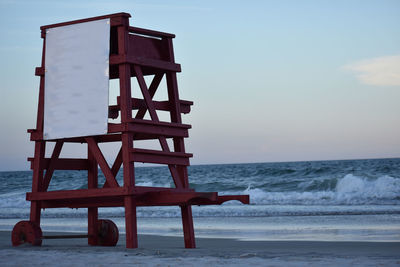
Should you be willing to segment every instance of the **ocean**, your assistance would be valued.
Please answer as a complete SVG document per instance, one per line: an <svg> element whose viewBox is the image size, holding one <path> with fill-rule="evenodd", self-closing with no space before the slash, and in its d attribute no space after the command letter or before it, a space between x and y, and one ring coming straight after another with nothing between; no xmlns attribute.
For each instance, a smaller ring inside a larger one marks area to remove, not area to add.
<svg viewBox="0 0 400 267"><path fill-rule="evenodd" d="M363 160L318 161L267 163L206 165L189 166L189 179L191 187L198 191L217 192L221 195L228 194L249 194L251 205L244 205L235 201L227 202L220 206L193 206L193 211L196 237L213 237L234 238L242 240L303 240L326 241L379 241L383 242L400 241L400 159L369 159ZM28 219L30 203L25 200L25 193L31 191L32 171L15 171L13 172L0 172L0 230L11 230L15 222ZM137 212L138 216L138 232L145 234L182 236L182 228L179 207L140 207ZM68 231L85 232L87 225L87 209L67 209L47 209L42 212L42 222L41 226L43 231ZM149 186L174 186L167 167L135 167L136 185ZM87 173L83 171L55 171L49 190L72 189L80 189L87 188ZM111 219L118 225L120 232L124 232L124 208L100 208L98 217ZM122 185L122 171L116 177ZM100 172L99 182L104 182L104 178Z"/></svg>

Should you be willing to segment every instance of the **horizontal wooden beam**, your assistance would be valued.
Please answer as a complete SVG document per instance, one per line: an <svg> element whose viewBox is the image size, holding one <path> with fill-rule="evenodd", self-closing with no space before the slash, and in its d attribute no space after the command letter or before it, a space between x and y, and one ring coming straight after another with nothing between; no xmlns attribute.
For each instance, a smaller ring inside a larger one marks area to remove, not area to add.
<svg viewBox="0 0 400 267"><path fill-rule="evenodd" d="M94 136L94 140L95 139L97 143L101 143L116 142L121 141L121 124L111 123L109 123L108 132L108 134L104 135ZM74 138L69 138L50 140L46 140L46 142L56 142L57 140L61 140L65 143L84 143L86 142L84 137L72 137ZM135 133L134 136L134 140L151 140L158 139L159 136L154 134ZM32 139L32 141L36 141L43 140L42 136L35 133L32 137L32 133L30 138L35 138L37 139Z"/></svg>
<svg viewBox="0 0 400 267"><path fill-rule="evenodd" d="M236 200L249 205L249 195L232 195L218 196L218 192L196 192L191 189L165 188L155 187L140 187L97 188L93 189L65 190L43 192L27 193L26 199L29 201L41 201L44 208L69 207L75 208L92 207L115 207L124 205L124 197L128 195L134 196L137 206L169 206L186 204L189 205L219 205L227 201Z"/></svg>
<svg viewBox="0 0 400 267"><path fill-rule="evenodd" d="M29 201L52 200L67 199L65 200L77 199L81 199L103 197L110 197L119 196L123 197L128 195L132 195L141 196L141 195L155 192L169 192L170 194L181 193L193 193L195 189L185 188L179 188L159 187L141 186L127 187L123 187L107 188L92 188L88 189L66 190L58 190L42 192L28 192L25 198Z"/></svg>
<svg viewBox="0 0 400 267"><path fill-rule="evenodd" d="M43 140L43 132L39 131L35 129L28 129L27 131L30 135L30 141L34 141Z"/></svg>
<svg viewBox="0 0 400 267"><path fill-rule="evenodd" d="M31 193L27 193L27 200L32 201L41 201L43 208L57 208L64 207L75 208L98 207L124 207L124 197L127 195L134 195L136 206L161 206L190 205L219 205L225 202L234 200L242 202L244 204L249 204L249 195L234 195L218 196L218 192L205 192L181 191L177 189L167 188L157 188L151 189L147 192L140 190L123 190L119 187L118 190L106 188L113 192L108 192L104 189L97 189L71 190ZM81 196L77 195L78 190Z"/></svg>
<svg viewBox="0 0 400 267"><path fill-rule="evenodd" d="M44 67L36 67L35 72L35 76L44 76L45 72L45 71Z"/></svg>
<svg viewBox="0 0 400 267"><path fill-rule="evenodd" d="M179 152L167 152L154 150L142 149L132 149L130 156L130 160L134 162L152 163L161 164L168 164L177 165L188 166L190 165L189 161L189 157L192 157L192 154Z"/></svg>
<svg viewBox="0 0 400 267"><path fill-rule="evenodd" d="M165 71L181 72L181 68L180 64L175 63L161 60L142 58L126 55L110 55L110 65L115 65L127 63L138 65L146 67L150 67L158 69Z"/></svg>
<svg viewBox="0 0 400 267"><path fill-rule="evenodd" d="M104 19L110 18L110 19L118 17L124 17L128 18L132 16L128 13L115 13L113 14L106 15L102 16L99 16L88 18L77 20L70 21L61 23L54 24L41 26L40 29L43 30L51 28L69 25L86 22ZM111 26L115 26L112 22Z"/></svg>
<svg viewBox="0 0 400 267"><path fill-rule="evenodd" d="M188 131L191 127L191 125L165 122L155 122L150 120L132 119L127 125L120 123L108 123L108 132L111 133L125 132L126 131L132 132L136 135L137 134L141 134L145 137L146 135L151 139L157 138L157 136L171 137L188 137Z"/></svg>
<svg viewBox="0 0 400 267"><path fill-rule="evenodd" d="M161 32L147 29L135 27L130 27L128 28L129 32L133 33L155 37L164 38L175 38L175 35L170 33Z"/></svg>
<svg viewBox="0 0 400 267"><path fill-rule="evenodd" d="M116 119L119 115L120 108L119 101L120 97L117 97L117 100L118 104L116 105L110 105L109 108L109 118ZM155 101L153 100L154 105L156 109L156 110L169 111L171 110L169 101ZM191 109L191 105L193 105L193 101L180 100L180 107L181 113L186 114L190 113ZM143 108L147 108L147 107L144 100L142 99L136 98L132 98L132 110L137 110Z"/></svg>
<svg viewBox="0 0 400 267"><path fill-rule="evenodd" d="M194 200L202 201L200 200L211 201L216 201L218 197L218 192L178 192L162 191L160 192L150 192L141 196L137 200L137 202L141 203L146 206L171 205L177 205L187 203L189 203Z"/></svg>
<svg viewBox="0 0 400 267"><path fill-rule="evenodd" d="M137 133L156 135L167 137L188 137L188 130L192 126L188 125L172 123L156 122L145 120L132 119L128 126L128 130L132 132Z"/></svg>
<svg viewBox="0 0 400 267"><path fill-rule="evenodd" d="M61 190L42 192L31 192L26 194L26 200L30 201L51 200L63 200L84 199L100 197L125 196L133 193L126 187L115 187L113 188L102 188L88 189L66 190Z"/></svg>
<svg viewBox="0 0 400 267"><path fill-rule="evenodd" d="M60 158L55 160L54 161L54 169L57 170L88 170L89 164L88 160L86 159L65 158ZM47 169L50 163L50 158L44 158L42 161L42 165L44 169ZM31 169L33 169L34 160L36 159L32 158L27 158L29 159L27 160L31 162Z"/></svg>

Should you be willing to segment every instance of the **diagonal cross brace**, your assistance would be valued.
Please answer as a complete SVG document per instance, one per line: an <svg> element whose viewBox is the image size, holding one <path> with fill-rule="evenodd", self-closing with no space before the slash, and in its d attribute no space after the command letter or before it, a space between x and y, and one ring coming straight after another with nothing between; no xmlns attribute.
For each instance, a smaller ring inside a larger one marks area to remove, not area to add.
<svg viewBox="0 0 400 267"><path fill-rule="evenodd" d="M122 146L121 149L119 151L111 169L111 171L114 177L116 177L121 166L123 162L122 155ZM111 187L108 184L109 183L106 181L103 186L103 188Z"/></svg>
<svg viewBox="0 0 400 267"><path fill-rule="evenodd" d="M138 65L134 65L134 70L142 93L150 115L151 119L155 122L159 122L159 120L154 104L152 100L152 97L148 89L142 73L141 69ZM178 172L175 166L170 164L168 166L175 184L176 188L183 188L183 185ZM170 152L170 150L167 142L165 137L160 135L159 140L161 147L164 152ZM150 92L154 95L155 91L155 89L154 88L154 93Z"/></svg>
<svg viewBox="0 0 400 267"><path fill-rule="evenodd" d="M57 141L54 148L51 158L44 177L42 185L42 189L43 191L47 191L48 188L53 174L55 169L55 161L57 161L59 157L64 141Z"/></svg>
<svg viewBox="0 0 400 267"><path fill-rule="evenodd" d="M151 100L153 98L160 83L162 79L164 74L162 73L157 73L154 77L148 89ZM143 119L144 116L146 112L146 108L145 107L138 109L137 113L135 117L135 119Z"/></svg>
<svg viewBox="0 0 400 267"><path fill-rule="evenodd" d="M93 137L86 137L85 139L87 143L89 148L99 165L106 179L106 183L111 187L119 187L119 186L115 178L115 176L109 167L105 159L96 142Z"/></svg>

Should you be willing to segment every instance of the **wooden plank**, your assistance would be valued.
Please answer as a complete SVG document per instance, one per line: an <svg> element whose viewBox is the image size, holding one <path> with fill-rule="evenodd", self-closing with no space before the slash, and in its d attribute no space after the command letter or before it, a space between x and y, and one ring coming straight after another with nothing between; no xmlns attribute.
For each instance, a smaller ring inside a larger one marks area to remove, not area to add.
<svg viewBox="0 0 400 267"><path fill-rule="evenodd" d="M117 55L110 55L110 65L117 65L127 63L159 69L165 71L181 72L181 68L180 64L168 62L169 61L165 61L153 59L140 58L131 56Z"/></svg>
<svg viewBox="0 0 400 267"><path fill-rule="evenodd" d="M168 122L158 121L139 119L133 119L129 120L130 123L147 125L149 126L153 126L168 127L180 129L190 129L192 125L175 123Z"/></svg>
<svg viewBox="0 0 400 267"><path fill-rule="evenodd" d="M124 132L128 129L126 129L125 124L119 123L108 123L108 133L117 133Z"/></svg>
<svg viewBox="0 0 400 267"><path fill-rule="evenodd" d="M150 204L140 200L140 196L146 193L152 192L153 193L157 192L168 191L172 193L187 193L195 191L192 189L161 188L159 187L150 187L136 186L138 187L126 188L126 193L122 192L120 195L117 191L115 194L109 193L102 193L94 195L89 193L87 197L78 198L73 195L73 198L56 199L52 199L48 196L46 200L41 200L40 202L43 208L58 208L62 207L77 208L87 208L110 207L124 207L124 199L126 195L135 197L136 205L145 206L165 205L165 203L158 203L154 202L150 203ZM120 190L120 187L115 189ZM64 192L65 193L68 195L68 192Z"/></svg>
<svg viewBox="0 0 400 267"><path fill-rule="evenodd" d="M115 188L103 188L87 189L65 190L60 190L44 192L32 192L26 194L26 200L30 201L49 200L63 200L80 199L100 197L119 196L123 196L133 194L133 192L129 192L129 189L124 187L117 187Z"/></svg>
<svg viewBox="0 0 400 267"><path fill-rule="evenodd" d="M88 18L70 21L61 23L46 25L40 27L41 30L45 30L45 29L63 26L69 25L86 22L97 20L106 19L106 18L123 17L124 17L128 18L132 16L128 13L124 13L123 12L119 13L116 13L107 15L99 16Z"/></svg>
<svg viewBox="0 0 400 267"><path fill-rule="evenodd" d="M136 133L155 135L167 137L188 137L188 130L184 128L177 128L168 126L139 124L131 123L130 123L128 127L129 131Z"/></svg>
<svg viewBox="0 0 400 267"><path fill-rule="evenodd" d="M157 101L153 100L154 106L156 110L169 111L171 110L171 106L169 101ZM181 113L188 114L186 113L190 113L191 107L192 104L193 106L193 102L190 101L180 100ZM146 108L145 100L141 99L134 98L133 100L132 98L133 105L132 109Z"/></svg>
<svg viewBox="0 0 400 267"><path fill-rule="evenodd" d="M169 111L171 111L171 106L169 101L157 101L153 100L154 105L156 110ZM132 98L132 109L135 110L140 109L144 109L144 113L147 109L147 107L144 100L142 99L136 98ZM191 101L184 100L180 100L180 107L181 113L186 114L190 113L193 102ZM109 108L109 118L115 119L118 118L119 114L118 113L120 109L119 104L116 105L110 105ZM119 103L121 97L117 97L117 102Z"/></svg>
<svg viewBox="0 0 400 267"><path fill-rule="evenodd" d="M44 76L45 72L45 71L44 67L36 67L35 70L35 76Z"/></svg>
<svg viewBox="0 0 400 267"><path fill-rule="evenodd" d="M162 191L159 192L150 192L142 195L139 199L140 202L147 203L150 205L176 205L182 203L187 203L194 199L204 199L208 201L216 201L219 195L215 192L184 192Z"/></svg>
<svg viewBox="0 0 400 267"><path fill-rule="evenodd" d="M170 156L184 158L188 158L193 156L193 154L180 152L169 152L156 150L137 148L135 148L131 150L131 152L145 154L149 154L163 156Z"/></svg>
<svg viewBox="0 0 400 267"><path fill-rule="evenodd" d="M131 56L139 58L153 59L157 60L168 61L165 47L160 39L152 38L147 37L134 34L128 34L129 45L129 49L128 54Z"/></svg>
<svg viewBox="0 0 400 267"><path fill-rule="evenodd" d="M192 154L185 153L169 152L160 151L143 149L133 149L130 156L131 160L132 161L136 162L151 163L175 165L180 165L189 166L189 157L192 157Z"/></svg>
<svg viewBox="0 0 400 267"><path fill-rule="evenodd" d="M169 111L171 111L171 106L169 101L155 101L153 100L156 110ZM191 109L191 105L193 105L193 102L189 101L180 100L181 113L186 114L190 113ZM143 101L139 104L142 106L146 105L145 104Z"/></svg>
<svg viewBox="0 0 400 267"><path fill-rule="evenodd" d="M140 133L154 135L169 137L188 137L188 131L191 127L190 125L178 124L162 122L156 122L148 120L140 120L132 119L128 126L128 130L136 133Z"/></svg>
<svg viewBox="0 0 400 267"><path fill-rule="evenodd" d="M135 202L136 206L154 206L197 205L219 205L227 201L235 200L243 203L244 204L249 204L248 195L236 195L218 196L216 192L194 192L194 194L186 192L179 193L173 191L162 193L155 191L158 189L153 189L148 194L128 193L128 196L132 196L136 200ZM124 207L124 202L125 194L107 195L100 196L80 197L57 199L36 194L28 193L30 199L36 199L36 201L40 201L42 208L56 208L63 207L76 208L99 207ZM47 194L50 192L43 192L40 194ZM71 190L75 192L76 190Z"/></svg>
<svg viewBox="0 0 400 267"><path fill-rule="evenodd" d="M133 162L152 163L159 164L178 165L189 166L189 159L187 158L176 157L159 155L153 155L146 153L132 153L131 156L131 161Z"/></svg>
<svg viewBox="0 0 400 267"><path fill-rule="evenodd" d="M105 188L89 189L67 190L61 190L35 193L31 192L26 194L26 199L29 201L43 201L49 203L53 202L57 204L52 207L68 207L72 206L79 207L87 207L88 203L95 203L99 206L104 206L103 199L105 203L108 201L113 203L120 202L121 206L123 205L121 200L127 196L135 199L138 206L153 206L174 205L178 205L204 201L204 203L215 203L218 199L218 194L215 192L203 192L187 191L169 188L158 188L154 187L144 188L137 190L133 190L126 187L121 187L117 188ZM91 208L96 206L90 205ZM51 207L51 205L47 205L47 207Z"/></svg>
<svg viewBox="0 0 400 267"><path fill-rule="evenodd" d="M28 133L30 133L30 141L42 141L43 139L43 133L42 131L38 131L35 129L30 129L29 128Z"/></svg>
<svg viewBox="0 0 400 267"><path fill-rule="evenodd" d="M129 32L130 32L143 35L148 35L150 36L163 38L166 37L171 38L175 38L175 35L170 33L161 32L147 29L135 27L130 27L128 28Z"/></svg>
<svg viewBox="0 0 400 267"><path fill-rule="evenodd" d="M121 141L121 134L105 134L107 135L103 135L93 136L93 137L97 143L110 142L114 142ZM71 138L65 138L61 140L65 142L76 143L85 143L85 137L75 137ZM120 132L122 131L117 131L121 128L117 128L113 131L116 132ZM120 124L115 124L118 126L111 126L114 127L121 127Z"/></svg>
<svg viewBox="0 0 400 267"><path fill-rule="evenodd" d="M128 56L128 62L137 65L145 66L146 67L152 67L157 69L175 72L181 72L181 65L176 63L173 63L165 61L152 59L148 59L130 56Z"/></svg>
<svg viewBox="0 0 400 267"><path fill-rule="evenodd" d="M58 158L60 159L55 160L54 165L54 169L57 170L88 170L88 160L86 159ZM45 170L49 166L50 160L50 158L45 158L43 159L42 160L43 167ZM33 158L27 158L29 159L27 160L31 162L31 169L33 169L35 159Z"/></svg>
<svg viewBox="0 0 400 267"><path fill-rule="evenodd" d="M113 207L124 207L123 201L123 197L119 196L114 197L105 197L91 198L72 200L48 200L40 201L43 208L47 209L50 208L90 208Z"/></svg>

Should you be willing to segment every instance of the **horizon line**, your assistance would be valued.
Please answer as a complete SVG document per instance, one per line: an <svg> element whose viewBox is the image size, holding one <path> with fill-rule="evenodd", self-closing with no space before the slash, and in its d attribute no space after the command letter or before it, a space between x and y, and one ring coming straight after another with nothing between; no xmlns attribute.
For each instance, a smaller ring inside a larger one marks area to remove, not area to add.
<svg viewBox="0 0 400 267"><path fill-rule="evenodd" d="M400 157L384 157L380 158L356 158L338 159L334 159L312 160L296 160L280 161L276 161L254 162L242 162L220 163L208 163L192 164L187 167L193 166L220 165L230 165L255 164L259 164L280 163L290 163L311 162L336 161L350 161L371 160L375 160L396 159L400 159ZM166 166L159 164L146 164L147 166L134 166L137 168L162 167L166 167ZM23 172L32 171L31 169L28 169L24 170L0 170L0 172ZM100 167L97 169L101 170ZM145 164L144 162L143 165L145 165ZM67 171L69 170L64 170Z"/></svg>

